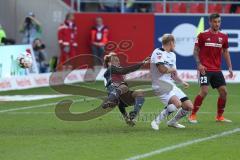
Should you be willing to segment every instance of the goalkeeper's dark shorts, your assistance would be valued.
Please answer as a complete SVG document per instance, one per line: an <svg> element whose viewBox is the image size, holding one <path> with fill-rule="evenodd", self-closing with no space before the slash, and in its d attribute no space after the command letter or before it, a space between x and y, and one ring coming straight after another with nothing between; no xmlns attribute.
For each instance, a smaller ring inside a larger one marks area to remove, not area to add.
<svg viewBox="0 0 240 160"><path fill-rule="evenodd" d="M135 97L133 97L133 91L130 91L130 90L126 93L121 95L120 98L120 103L122 103L126 105L127 106L131 106L135 104Z"/></svg>
<svg viewBox="0 0 240 160"><path fill-rule="evenodd" d="M117 89L117 92L120 92L119 100L119 104L120 103L125 106L130 106L134 104L135 102L135 96L134 98L133 93L134 91L129 90L129 89L126 83L121 83L123 84L115 85L117 84L111 85L108 87L108 91L109 93L112 92L116 92Z"/></svg>

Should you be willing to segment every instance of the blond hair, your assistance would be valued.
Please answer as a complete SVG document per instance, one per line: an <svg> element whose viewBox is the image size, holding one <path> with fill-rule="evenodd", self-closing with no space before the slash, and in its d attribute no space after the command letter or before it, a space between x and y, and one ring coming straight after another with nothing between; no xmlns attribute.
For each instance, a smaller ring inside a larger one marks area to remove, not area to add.
<svg viewBox="0 0 240 160"><path fill-rule="evenodd" d="M110 53L104 56L104 66L108 68L109 67L108 65L109 61L110 63L112 58L117 56L118 55L114 52L110 52Z"/></svg>
<svg viewBox="0 0 240 160"><path fill-rule="evenodd" d="M164 34L162 37L162 45L167 45L171 42L175 42L175 39L173 35L171 34Z"/></svg>

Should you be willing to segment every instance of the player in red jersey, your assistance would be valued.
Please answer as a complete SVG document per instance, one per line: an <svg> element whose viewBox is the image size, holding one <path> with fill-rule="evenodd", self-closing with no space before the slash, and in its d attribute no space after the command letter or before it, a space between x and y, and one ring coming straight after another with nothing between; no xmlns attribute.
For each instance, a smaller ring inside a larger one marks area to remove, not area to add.
<svg viewBox="0 0 240 160"><path fill-rule="evenodd" d="M226 62L228 67L229 73L229 77L232 78L233 74L231 61L228 49L228 36L220 31L221 19L219 14L215 13L210 15L209 18L210 29L207 30L199 34L197 39L195 43L194 51L194 55L197 65L198 70L200 73L199 81L201 86L199 94L195 97L194 106L192 113L189 117L189 121L193 123L197 123L197 119L196 114L200 107L204 98L208 95L208 87L210 83L213 88L218 90L219 96L217 103L217 112L216 121L223 122L231 122L231 120L224 118L223 114L227 99L227 91L225 79L221 71L221 64L222 54Z"/></svg>

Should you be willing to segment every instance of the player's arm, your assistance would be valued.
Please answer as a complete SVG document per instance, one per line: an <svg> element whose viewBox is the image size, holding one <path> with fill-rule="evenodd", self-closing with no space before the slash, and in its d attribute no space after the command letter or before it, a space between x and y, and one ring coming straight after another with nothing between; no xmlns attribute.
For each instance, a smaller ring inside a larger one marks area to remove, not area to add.
<svg viewBox="0 0 240 160"><path fill-rule="evenodd" d="M206 68L202 65L200 61L199 54L200 48L199 47L195 45L194 49L194 53L193 54L197 65L197 69L201 72L200 73L204 75L205 73Z"/></svg>
<svg viewBox="0 0 240 160"><path fill-rule="evenodd" d="M111 73L114 74L119 74L124 75L135 71L141 68L143 65L148 63L149 61L149 57L147 58L143 61L142 62L135 65L132 65L127 67L123 67L111 66Z"/></svg>
<svg viewBox="0 0 240 160"><path fill-rule="evenodd" d="M158 69L160 73L165 74L171 74L176 72L176 69L174 68L169 68L164 65L165 64L160 62L156 64Z"/></svg>
<svg viewBox="0 0 240 160"><path fill-rule="evenodd" d="M189 84L188 83L184 81L179 77L177 72L173 73L172 72L171 76L173 80L177 83L184 85L185 88L188 88L189 86Z"/></svg>
<svg viewBox="0 0 240 160"><path fill-rule="evenodd" d="M132 65L127 67L123 67L111 66L111 73L114 74L119 74L124 75L135 71L139 69L144 64L142 63L138 63L140 64Z"/></svg>
<svg viewBox="0 0 240 160"><path fill-rule="evenodd" d="M197 66L200 64L199 54L200 48L199 47L195 45L194 50L193 52L195 53L193 53Z"/></svg>
<svg viewBox="0 0 240 160"><path fill-rule="evenodd" d="M200 73L204 75L205 73L206 68L202 65L199 57L200 47L201 45L202 47L202 42L201 33L200 33L197 38L196 42L195 43L193 54L197 65L197 69L201 72Z"/></svg>
<svg viewBox="0 0 240 160"><path fill-rule="evenodd" d="M228 48L223 48L223 56L226 61L228 67L230 79L231 78L233 77L232 65L230 56Z"/></svg>

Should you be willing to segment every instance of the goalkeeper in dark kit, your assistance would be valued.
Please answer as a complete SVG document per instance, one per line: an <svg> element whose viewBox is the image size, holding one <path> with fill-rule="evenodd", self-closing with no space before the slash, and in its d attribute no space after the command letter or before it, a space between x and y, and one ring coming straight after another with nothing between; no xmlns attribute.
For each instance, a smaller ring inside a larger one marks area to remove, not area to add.
<svg viewBox="0 0 240 160"><path fill-rule="evenodd" d="M104 58L104 62L105 66L107 69L105 73L104 74L105 82L105 86L107 89L108 93L108 97L104 104L103 103L103 108L112 107L114 107L118 105L118 107L125 120L128 125L133 126L134 126L136 122L136 118L142 107L144 103L144 95L143 91L139 90L131 91L128 86L128 85L125 81L125 75L129 73L133 72L139 69L146 64L149 63L149 57L140 63L126 67L121 67L120 65L120 61L116 53L112 52L111 53L105 56ZM133 105L134 109L128 114L125 108Z"/></svg>

